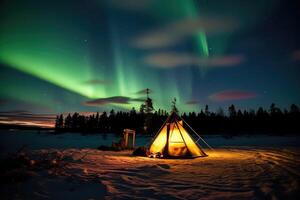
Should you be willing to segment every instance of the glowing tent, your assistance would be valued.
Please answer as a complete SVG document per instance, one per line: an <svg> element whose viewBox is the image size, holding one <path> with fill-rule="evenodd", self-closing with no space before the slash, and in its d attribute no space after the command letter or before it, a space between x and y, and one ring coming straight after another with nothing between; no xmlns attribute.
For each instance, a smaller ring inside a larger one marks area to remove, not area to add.
<svg viewBox="0 0 300 200"><path fill-rule="evenodd" d="M172 112L171 114L156 135L151 143L149 147L149 152L150 156L162 155L163 157L176 158L181 158L188 157L192 158L202 156L207 156L200 146L197 142L201 139L204 143L210 147L183 119L178 116L176 112ZM195 136L194 137L186 130L189 129L192 133L198 137L196 141L194 140Z"/></svg>

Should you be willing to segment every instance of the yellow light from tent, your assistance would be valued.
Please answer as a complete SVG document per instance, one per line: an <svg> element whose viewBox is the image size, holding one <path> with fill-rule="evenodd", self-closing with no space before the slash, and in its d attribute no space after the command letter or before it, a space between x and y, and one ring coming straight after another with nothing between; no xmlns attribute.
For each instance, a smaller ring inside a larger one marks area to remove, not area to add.
<svg viewBox="0 0 300 200"><path fill-rule="evenodd" d="M170 132L169 138L169 142L172 143L184 143L183 139L178 129L177 128L176 126L173 131Z"/></svg>
<svg viewBox="0 0 300 200"><path fill-rule="evenodd" d="M164 126L164 127L160 132L156 138L153 142L151 146L149 151L151 152L149 153L159 153L157 152L164 153L162 152L166 144L167 140L167 126Z"/></svg>
<svg viewBox="0 0 300 200"><path fill-rule="evenodd" d="M189 151L192 155L193 156L200 156L202 155L201 151L197 145L193 140L191 137L183 127L183 125L182 121L180 121L176 123L170 123L168 151L168 155L176 157L185 156L188 152ZM151 154L161 153L162 154L167 142L167 125L165 125L153 142L149 150Z"/></svg>
<svg viewBox="0 0 300 200"><path fill-rule="evenodd" d="M187 152L187 148L185 144L182 136L178 128L175 123L172 123L170 127L169 143L169 147L168 149L169 155L174 156L184 156Z"/></svg>
<svg viewBox="0 0 300 200"><path fill-rule="evenodd" d="M183 127L182 125L179 125L179 129L182 134L184 140L186 144L189 149L190 153L194 156L201 156L202 154L198 146L197 145L190 136L187 132Z"/></svg>

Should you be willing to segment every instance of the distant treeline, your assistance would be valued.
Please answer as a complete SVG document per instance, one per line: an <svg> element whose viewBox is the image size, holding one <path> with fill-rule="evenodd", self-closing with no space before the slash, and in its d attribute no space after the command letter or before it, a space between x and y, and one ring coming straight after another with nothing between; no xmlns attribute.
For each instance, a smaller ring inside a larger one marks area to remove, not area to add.
<svg viewBox="0 0 300 200"><path fill-rule="evenodd" d="M212 133L215 134L233 134L249 132L278 134L293 133L300 133L300 108L294 104L291 105L289 109L282 110L273 103L268 110L264 109L261 107L256 110L237 110L234 105L229 106L227 115L224 114L224 110L220 108L217 112L210 112L207 105L204 110L202 110L198 113L194 112L182 113L181 117L188 123L198 132L208 134ZM112 133L121 134L124 128L136 129L137 133L148 134L153 134L158 130L166 119L169 113L164 110L157 110L151 114L142 112L137 112L134 108L128 112L116 111L112 110L108 113L104 112L100 115L99 113L88 116L81 115L76 113L65 116L61 115L57 116L55 126L56 132L69 132L98 133Z"/></svg>

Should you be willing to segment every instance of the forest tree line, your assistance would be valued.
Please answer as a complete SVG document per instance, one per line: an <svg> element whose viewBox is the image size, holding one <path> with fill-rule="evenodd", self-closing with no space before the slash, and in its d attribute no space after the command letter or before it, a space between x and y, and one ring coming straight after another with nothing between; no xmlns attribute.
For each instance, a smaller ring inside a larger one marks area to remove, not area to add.
<svg viewBox="0 0 300 200"><path fill-rule="evenodd" d="M230 134L250 132L263 133L274 133L278 134L297 133L300 131L300 110L298 106L293 104L287 109L282 110L273 103L268 110L260 107L256 110L241 110L232 105L228 107L228 115L221 107L215 112L211 112L206 104L205 109L197 113L196 112L182 113L181 116L194 129L199 133L210 134ZM58 115L56 119L55 128L56 132L71 132L94 133L112 133L121 134L125 128L135 129L137 133L146 134L154 134L161 126L169 114L167 111L159 109L151 114L142 111L137 112L134 108L128 112L120 111L116 112L112 110L108 113L106 112L93 114L88 116L82 115L78 113L70 114L66 116Z"/></svg>

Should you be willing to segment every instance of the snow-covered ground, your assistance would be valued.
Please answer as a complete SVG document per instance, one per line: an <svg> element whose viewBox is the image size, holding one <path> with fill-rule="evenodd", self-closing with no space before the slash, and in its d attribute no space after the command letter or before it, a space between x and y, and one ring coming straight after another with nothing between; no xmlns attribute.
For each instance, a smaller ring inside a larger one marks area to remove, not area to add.
<svg viewBox="0 0 300 200"><path fill-rule="evenodd" d="M10 184L2 186L2 195L7 199L132 199L299 199L300 153L300 148L259 148L235 147L219 149L213 151L206 151L209 156L200 158L181 160L157 159L131 156L131 152L127 151L119 152L105 152L93 149L68 149L61 151L53 149L35 151L34 154L41 155L51 152L58 153L65 157L64 161L67 165L63 165L56 176L51 169L32 172L31 178L18 184Z"/></svg>

